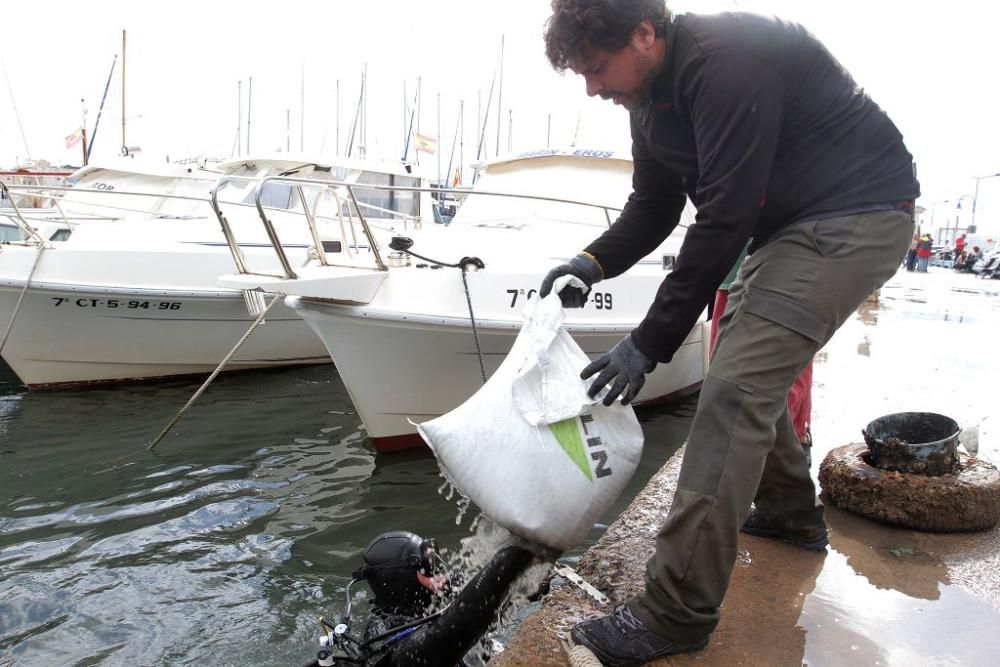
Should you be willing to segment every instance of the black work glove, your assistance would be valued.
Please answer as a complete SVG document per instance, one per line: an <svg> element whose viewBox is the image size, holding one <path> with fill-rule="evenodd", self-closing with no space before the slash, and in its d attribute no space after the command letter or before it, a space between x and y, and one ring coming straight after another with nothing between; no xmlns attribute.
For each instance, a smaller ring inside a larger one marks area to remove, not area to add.
<svg viewBox="0 0 1000 667"><path fill-rule="evenodd" d="M598 262L588 255L581 253L572 258L569 262L552 269L544 278L539 290L539 298L544 298L551 292L553 284L557 278L566 275L573 275L585 283L588 289L585 291L579 288L571 286L564 287L559 293L564 308L582 308L587 302L586 296L593 284L600 281L603 277L603 272Z"/></svg>
<svg viewBox="0 0 1000 667"><path fill-rule="evenodd" d="M627 335L607 353L584 368L580 375L582 379L588 379L600 370L600 372L588 391L588 396L594 398L606 384L614 380L609 391L603 400L604 406L610 406L624 390L621 401L623 405L632 401L644 385L645 375L655 368L656 362L650 359L636 347L630 335Z"/></svg>

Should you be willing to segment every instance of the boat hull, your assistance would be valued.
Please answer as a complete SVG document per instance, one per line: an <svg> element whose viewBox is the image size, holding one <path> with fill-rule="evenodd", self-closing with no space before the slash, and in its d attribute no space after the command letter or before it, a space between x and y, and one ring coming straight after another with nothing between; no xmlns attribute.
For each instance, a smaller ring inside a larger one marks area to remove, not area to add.
<svg viewBox="0 0 1000 667"><path fill-rule="evenodd" d="M112 289L90 286L30 286L18 308L17 304L23 285L0 285L0 319L5 327L16 307L17 311L2 357L23 383L35 389L139 380L212 373L254 321L238 292L192 292ZM266 320L235 353L225 369L234 370L331 362L322 344L296 314L279 302L271 309Z"/></svg>
<svg viewBox="0 0 1000 667"><path fill-rule="evenodd" d="M483 383L475 337L468 319L452 318L414 317L399 314L381 317L370 311L318 301L292 297L288 301L323 341L356 407L374 446L380 451L394 451L422 444L413 424L429 420L446 413L466 401ZM704 377L705 343L702 325L694 328L670 364L660 364L648 378L636 402L653 402L696 391ZM487 321L477 327L486 375L491 375L507 355L520 329L520 319L505 322ZM629 327L575 327L569 323L567 329L591 360L605 353L630 331Z"/></svg>

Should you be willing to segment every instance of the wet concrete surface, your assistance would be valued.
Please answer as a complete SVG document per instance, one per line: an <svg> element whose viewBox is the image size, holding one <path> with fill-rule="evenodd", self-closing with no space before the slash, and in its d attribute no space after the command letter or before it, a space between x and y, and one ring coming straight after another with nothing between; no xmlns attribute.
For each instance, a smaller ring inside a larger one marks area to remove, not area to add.
<svg viewBox="0 0 1000 667"><path fill-rule="evenodd" d="M826 503L831 545L826 553L812 553L766 539L740 535L740 553L723 607L721 622L704 651L657 662L680 665L997 665L1000 645L1000 529L960 534L926 533L888 526L838 509ZM817 356L814 370L813 415L814 462L819 462L833 448L860 441L863 427L880 415L906 411L938 412L954 418L963 428L962 445L995 465L1000 463L1000 428L996 394L1000 373L1000 283L933 268L926 274L900 272L882 289L879 298L862 306ZM576 569L610 597L612 605L632 597L641 588L645 561L652 552L655 532L669 508L683 449L653 479L596 545L585 553ZM575 621L606 613L574 586L555 586L538 611L527 618L496 665L568 665L561 641Z"/></svg>

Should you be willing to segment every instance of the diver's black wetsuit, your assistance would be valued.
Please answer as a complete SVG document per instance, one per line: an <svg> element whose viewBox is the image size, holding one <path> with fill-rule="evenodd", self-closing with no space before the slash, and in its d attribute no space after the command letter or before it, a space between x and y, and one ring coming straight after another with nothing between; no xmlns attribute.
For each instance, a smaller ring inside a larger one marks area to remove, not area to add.
<svg viewBox="0 0 1000 667"><path fill-rule="evenodd" d="M388 640L382 650L373 655L367 664L375 667L450 666L459 665L466 654L488 629L513 582L530 566L534 555L520 547L509 546L498 551L489 563L466 585L451 604L435 619L413 629L399 632L397 638ZM383 627L388 620L395 624L416 620L396 616L385 616L372 620Z"/></svg>

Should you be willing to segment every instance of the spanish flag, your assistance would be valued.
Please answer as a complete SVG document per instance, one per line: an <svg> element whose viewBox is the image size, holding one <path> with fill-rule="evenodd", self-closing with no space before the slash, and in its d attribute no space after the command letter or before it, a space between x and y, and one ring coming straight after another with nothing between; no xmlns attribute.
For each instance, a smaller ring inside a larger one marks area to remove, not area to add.
<svg viewBox="0 0 1000 667"><path fill-rule="evenodd" d="M69 149L76 145L83 140L83 133L84 131L82 127L78 127L72 134L68 135L65 139L65 143L66 149Z"/></svg>
<svg viewBox="0 0 1000 667"><path fill-rule="evenodd" d="M414 137L415 151L433 154L436 152L436 138L428 137L417 132Z"/></svg>
<svg viewBox="0 0 1000 667"><path fill-rule="evenodd" d="M461 183L461 168L456 166L453 179L451 188L457 188Z"/></svg>

